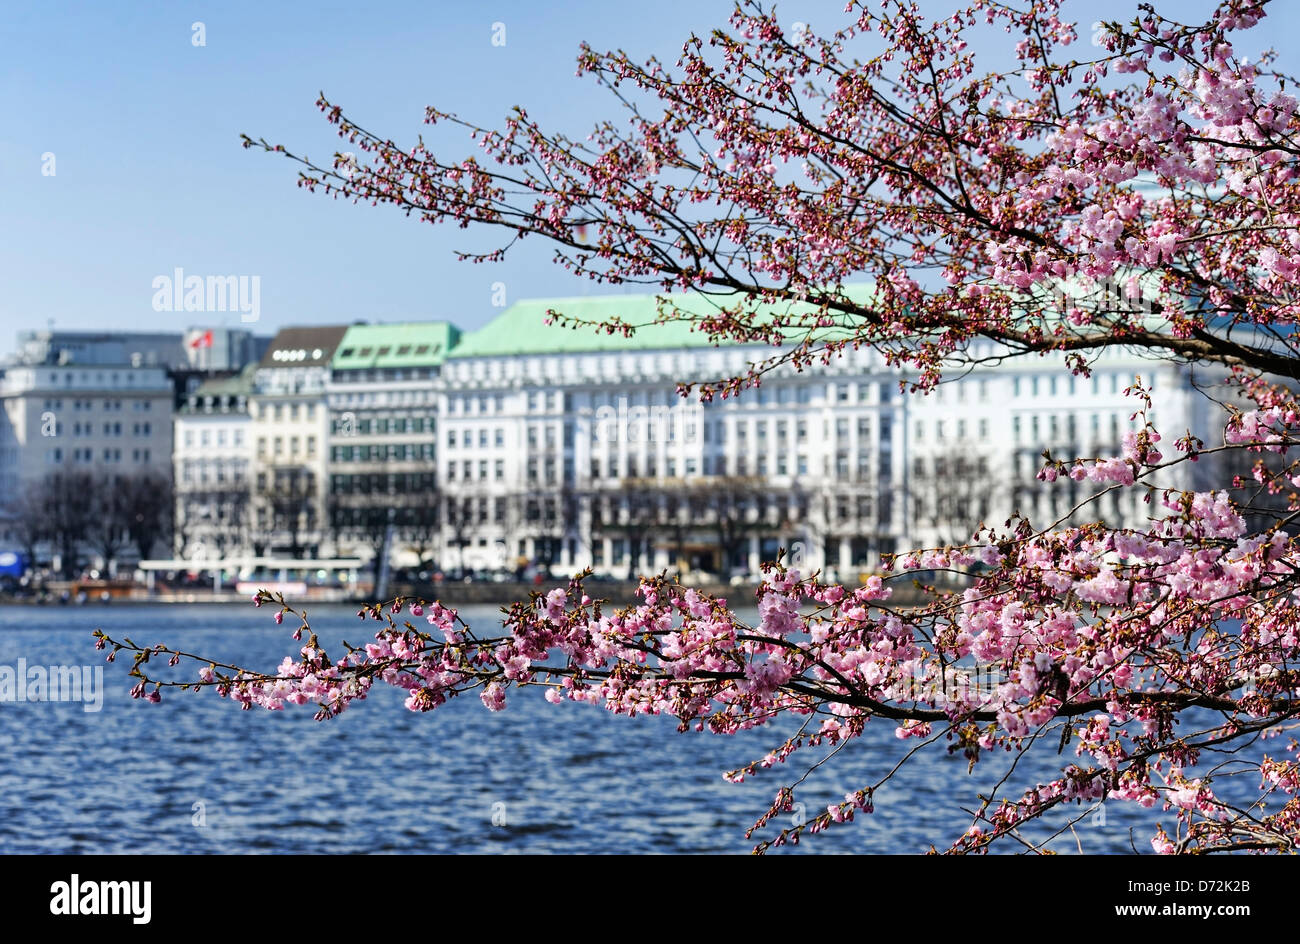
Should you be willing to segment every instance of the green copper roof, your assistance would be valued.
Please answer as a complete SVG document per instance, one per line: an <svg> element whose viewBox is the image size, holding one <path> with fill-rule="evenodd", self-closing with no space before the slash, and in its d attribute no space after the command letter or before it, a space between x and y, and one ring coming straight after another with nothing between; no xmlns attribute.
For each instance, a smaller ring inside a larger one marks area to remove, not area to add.
<svg viewBox="0 0 1300 944"><path fill-rule="evenodd" d="M354 325L348 328L331 361L331 367L336 370L386 368L430 367L440 365L459 338L460 330L447 322L432 321L369 325Z"/></svg>
<svg viewBox="0 0 1300 944"><path fill-rule="evenodd" d="M452 352L452 359L521 354L558 354L609 351L658 350L715 346L708 335L686 320L657 321L660 317L655 295L612 295L608 296L526 300L516 303L479 330L466 333ZM548 309L585 322L601 322L616 318L637 328L631 337L606 333L586 324L574 327L558 324L546 325ZM725 300L714 302L695 294L675 294L667 297L683 311L707 315ZM869 297L872 287L854 286L846 288L846 294L855 298ZM775 310L792 313L802 306L787 305ZM791 337L802 336L807 331L790 329ZM824 336L835 329L823 329L819 334Z"/></svg>

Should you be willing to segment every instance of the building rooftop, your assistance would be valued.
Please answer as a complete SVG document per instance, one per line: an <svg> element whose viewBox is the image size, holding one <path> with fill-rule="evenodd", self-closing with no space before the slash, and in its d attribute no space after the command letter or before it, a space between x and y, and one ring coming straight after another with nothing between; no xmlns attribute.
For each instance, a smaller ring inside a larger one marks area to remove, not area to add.
<svg viewBox="0 0 1300 944"><path fill-rule="evenodd" d="M335 370L386 368L432 367L440 365L461 336L460 330L450 323L442 321L387 324L358 324L348 328L334 355L331 365Z"/></svg>
<svg viewBox="0 0 1300 944"><path fill-rule="evenodd" d="M61 330L24 330L17 333L17 350L14 356L15 364L32 365L83 366L118 366L122 365L180 367L188 364L181 333L113 331L109 330L67 331Z"/></svg>
<svg viewBox="0 0 1300 944"><path fill-rule="evenodd" d="M257 369L258 364L248 364L238 373L223 377L209 379L203 382L192 394L196 397L218 397L247 396L252 392L254 375Z"/></svg>
<svg viewBox="0 0 1300 944"><path fill-rule="evenodd" d="M259 368L274 368L328 365L348 328L342 324L325 326L287 327L280 330L268 347L259 363Z"/></svg>
<svg viewBox="0 0 1300 944"><path fill-rule="evenodd" d="M693 320L663 320L656 298L665 297L682 311L705 317L729 300L723 295L715 304L695 293L660 296L645 294L526 300L516 303L479 330L466 333L450 354L451 359L490 356L644 350L665 350L718 346ZM618 333L611 334L588 325L574 327L546 323L548 309L582 321L599 323L616 318L637 328L630 338ZM796 319L814 309L791 303L773 311L768 317L787 314ZM845 292L851 297L867 298L872 290L871 286L849 286ZM792 341L807 334L807 326L784 329ZM835 330L833 326L818 330L824 336Z"/></svg>

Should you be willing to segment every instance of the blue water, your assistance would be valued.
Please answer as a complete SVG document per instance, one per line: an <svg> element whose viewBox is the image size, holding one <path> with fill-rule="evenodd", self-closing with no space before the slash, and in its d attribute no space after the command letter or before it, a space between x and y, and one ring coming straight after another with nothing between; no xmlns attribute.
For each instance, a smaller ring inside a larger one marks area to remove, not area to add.
<svg viewBox="0 0 1300 944"><path fill-rule="evenodd" d="M491 714L474 698L460 698L426 715L406 711L401 692L382 684L336 719L316 723L310 707L245 711L212 693L165 692L161 705L130 699L129 658L105 665L89 634L96 628L146 644L163 642L217 659L270 670L297 646L266 609L236 606L116 606L0 609L0 665L103 665L105 694L102 711L88 713L77 703L0 703L0 851L82 853L154 852L415 853L475 852L747 853L754 845L742 835L783 784L798 778L821 751L766 771L738 786L724 781L721 773L764 755L795 730L798 719L735 737L677 732L675 719L618 717L593 706L546 703L538 690L512 691L506 712ZM971 821L959 808L972 807L1003 771L984 762L968 777L964 759L926 750L876 794L876 813L803 841L792 852L899 853L946 847ZM914 742L899 742L889 723L873 722L865 735L816 772L796 795L813 812L880 778ZM1061 852L1130 852L1131 846L1148 853L1149 824L1173 816L1114 802L1105 807L1105 825L1083 824L1053 845ZM312 613L312 626L335 658L339 640L370 641L353 609L322 607ZM1066 761L1050 750L1019 769L1017 780L1045 780ZM466 607L461 614L482 633L496 615L495 607Z"/></svg>

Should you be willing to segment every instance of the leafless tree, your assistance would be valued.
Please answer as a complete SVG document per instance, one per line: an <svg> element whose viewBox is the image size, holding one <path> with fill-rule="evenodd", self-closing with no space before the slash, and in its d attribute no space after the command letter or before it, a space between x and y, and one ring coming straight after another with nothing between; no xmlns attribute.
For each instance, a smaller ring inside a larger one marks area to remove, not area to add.
<svg viewBox="0 0 1300 944"><path fill-rule="evenodd" d="M37 480L25 482L16 495L10 497L4 507L4 516L13 535L24 555L28 567L35 567L40 546L52 538L51 526L44 507L46 482Z"/></svg>
<svg viewBox="0 0 1300 944"><path fill-rule="evenodd" d="M281 535L285 536L292 557L301 558L305 549L304 535L312 533L318 525L315 474L311 469L299 466L279 466L260 473L256 495L260 506L258 528L259 542L264 548L274 544Z"/></svg>
<svg viewBox="0 0 1300 944"><path fill-rule="evenodd" d="M969 541L973 532L984 522L998 505L997 496L1006 491L1009 485L994 473L994 456L953 448L948 450L914 458L908 489L911 506L911 522L914 528L930 536L926 539L941 544L954 544Z"/></svg>
<svg viewBox="0 0 1300 944"><path fill-rule="evenodd" d="M61 570L64 576L73 576L79 571L81 546L89 539L96 509L88 498L95 492L95 481L88 472L60 470L47 477L41 484L38 491L38 504L45 518L48 538L59 552Z"/></svg>
<svg viewBox="0 0 1300 944"><path fill-rule="evenodd" d="M173 523L173 492L171 479L156 472L146 471L125 477L121 481L123 526L141 561L151 557L155 545L169 536Z"/></svg>

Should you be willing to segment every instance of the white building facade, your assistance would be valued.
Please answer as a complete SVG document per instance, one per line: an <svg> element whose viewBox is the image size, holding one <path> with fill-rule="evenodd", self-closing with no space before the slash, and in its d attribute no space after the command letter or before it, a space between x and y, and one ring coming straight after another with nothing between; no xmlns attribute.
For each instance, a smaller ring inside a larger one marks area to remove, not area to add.
<svg viewBox="0 0 1300 944"><path fill-rule="evenodd" d="M655 324L654 299L642 295L519 302L479 330L463 334L445 322L286 329L275 338L253 375L245 413L188 413L178 424L178 481L203 458L202 429L225 425L231 450L241 428L247 464L248 542L254 555L372 557L385 552L396 566L428 565L449 575L484 570L522 574L532 564L570 573L587 566L614 578L669 569L702 580L754 575L781 551L801 567L850 581L878 566L882 553L968 541L980 524L1001 525L1016 512L1042 527L1064 519L1093 487L1065 479L1049 484L1036 480L1046 448L1057 458L1116 455L1142 401L1124 393L1138 376L1153 393L1152 419L1165 434L1164 452L1188 430L1210 441L1220 409L1192 387L1184 368L1118 349L1101 351L1088 378L1072 376L1059 356L997 359L991 342L975 342L971 367L925 397L900 390L903 375L870 349L848 350L828 363L769 370L758 387L706 403L676 395L677 383L734 377L780 351L763 345L715 347L686 323ZM1139 524L1156 512L1131 491L1109 493L1083 514L1113 524ZM645 326L629 337L545 325L550 308L593 323L616 318ZM1162 484L1190 487L1186 464Z"/></svg>
<svg viewBox="0 0 1300 944"><path fill-rule="evenodd" d="M250 477L250 507L251 541L255 556L306 558L318 558L329 537L327 499L327 442L329 426L326 392L331 360L347 329L343 326L283 328L271 342L253 374L253 391L249 400L249 440L252 446Z"/></svg>
<svg viewBox="0 0 1300 944"><path fill-rule="evenodd" d="M1058 458L1116 454L1141 402L1123 393L1139 374L1154 393L1154 416L1170 440L1188 430L1207 435L1211 410L1175 366L1109 350L1095 363L1092 378L1072 377L1060 358L1019 358L969 372L925 396L899 392L900 373L865 348L799 371L785 366L765 374L760 387L703 405L675 395L677 382L715 380L745 373L749 364L777 353L764 345L715 348L683 325L648 325L630 339L543 326L550 307L585 320L653 321L648 298L616 297L520 303L459 343L443 368L439 474L447 508L446 552L454 567L491 570L525 559L569 571L588 566L614 577L669 568L716 578L753 574L778 552L843 579L877 566L882 552L967 541L980 523L1001 524L1016 510L1043 525L1059 519L1082 498L1084 487L1064 480L1050 486L1035 479L1047 448ZM1088 513L1118 523L1141 522L1150 511L1127 493L1109 495Z"/></svg>
<svg viewBox="0 0 1300 944"><path fill-rule="evenodd" d="M174 420L174 483L176 506L173 544L177 557L197 561L216 561L250 553L252 536L251 475L253 444L249 409L253 368L249 368L234 377L206 382L179 407Z"/></svg>
<svg viewBox="0 0 1300 944"><path fill-rule="evenodd" d="M394 324L361 324L350 326L333 356L326 392L329 421L327 518L331 545L336 555L369 559L384 552L399 566L418 567L439 556L444 545L436 460L441 365L459 337L459 330L445 322L414 322Z"/></svg>
<svg viewBox="0 0 1300 944"><path fill-rule="evenodd" d="M122 481L158 483L158 502L170 503L165 493L171 477L173 388L165 369L117 364L11 365L0 380L0 525L0 540L10 547L41 557L74 555L94 563L95 551L86 546L86 534L105 521L93 508L93 502L124 491ZM42 488L61 482L76 492L60 500L78 504L76 509L51 507L37 515L31 506ZM42 531L39 550L24 532ZM130 555L129 540L120 541L125 557ZM52 532L60 530L71 536L60 538ZM111 534L106 543L119 543Z"/></svg>

